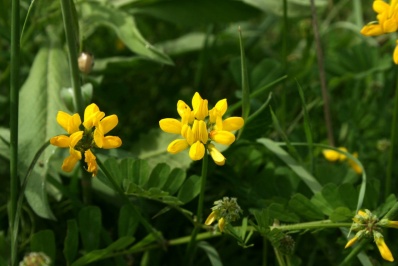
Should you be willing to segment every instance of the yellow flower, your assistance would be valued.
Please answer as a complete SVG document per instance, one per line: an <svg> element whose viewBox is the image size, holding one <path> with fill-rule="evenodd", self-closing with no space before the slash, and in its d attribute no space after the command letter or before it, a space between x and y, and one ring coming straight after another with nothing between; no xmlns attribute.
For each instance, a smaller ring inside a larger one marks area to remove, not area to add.
<svg viewBox="0 0 398 266"><path fill-rule="evenodd" d="M82 123L79 114L70 115L60 110L57 115L57 122L68 132L69 136L65 135L56 136L50 139L50 143L55 146L63 148L69 148L70 155L63 161L62 169L67 172L72 171L78 161L82 160L84 155L84 160L87 165L87 171L93 174L93 176L97 175L98 169L95 157L91 150L93 148L99 148L108 149L120 147L122 143L121 139L116 136L104 136L118 124L118 119L116 115L105 116L105 113L100 111L96 104L91 104L86 107L84 114L84 122Z"/></svg>
<svg viewBox="0 0 398 266"><path fill-rule="evenodd" d="M217 102L213 109L208 110L208 101L204 99L196 92L192 99L192 103L193 111L184 101L179 100L177 104L177 111L182 120L171 118L166 118L159 121L159 125L162 130L168 133L181 135L183 138L172 141L168 146L167 151L173 154L178 153L190 147L189 155L192 160L201 160L207 150L217 165L224 165L226 159L211 142L214 142L225 145L231 145L235 140L235 135L229 131L236 131L243 127L245 121L240 117L231 117L224 120L222 118L228 108L226 98Z"/></svg>
<svg viewBox="0 0 398 266"><path fill-rule="evenodd" d="M218 226L221 232L223 232L226 225L227 224L238 219L242 211L240 207L237 202L237 199L235 198L224 197L222 200L218 200L214 202L215 207L212 207L212 211L205 221L205 225L210 225L216 220L218 220Z"/></svg>
<svg viewBox="0 0 398 266"><path fill-rule="evenodd" d="M382 234L376 231L375 233L374 231L374 239L381 255L385 260L392 262L394 261L394 259L391 252L385 242Z"/></svg>
<svg viewBox="0 0 398 266"><path fill-rule="evenodd" d="M345 247L346 248L350 247L351 246L358 240L363 236L364 232L363 230L362 230L358 232L353 238L348 241Z"/></svg>
<svg viewBox="0 0 398 266"><path fill-rule="evenodd" d="M348 163L353 170L358 174L362 174L362 168L354 161L350 159L348 159L346 155L337 151L329 149L326 149L322 151L323 155L324 156L326 160L333 162L338 161L348 161ZM344 152L348 152L348 150L344 147L339 147L338 149ZM356 152L355 151L352 155L356 158L358 158L358 153Z"/></svg>
<svg viewBox="0 0 398 266"><path fill-rule="evenodd" d="M398 29L398 9L397 0L391 0L389 4L381 0L375 0L373 3L373 9L377 14L377 21L373 21L366 25L361 29L361 34L368 36L376 36L397 31ZM395 64L398 64L398 52L396 47L394 51L393 58Z"/></svg>

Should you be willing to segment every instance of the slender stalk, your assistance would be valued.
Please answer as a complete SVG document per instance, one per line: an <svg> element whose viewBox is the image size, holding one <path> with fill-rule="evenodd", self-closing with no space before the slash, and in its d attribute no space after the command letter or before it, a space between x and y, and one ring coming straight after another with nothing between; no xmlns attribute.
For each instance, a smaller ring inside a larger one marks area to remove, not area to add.
<svg viewBox="0 0 398 266"><path fill-rule="evenodd" d="M200 191L200 193L198 201L198 205L196 219L196 223L193 232L192 232L190 241L187 247L186 260L186 265L192 265L193 260L195 251L195 244L197 236L198 233L201 227L202 219L203 208L205 187L207 177L208 159L208 155L206 151L202 161L201 186Z"/></svg>
<svg viewBox="0 0 398 266"><path fill-rule="evenodd" d="M316 10L314 0L310 0L311 6L312 19L312 23L314 34L316 48L318 67L322 94L322 98L324 103L324 115L327 131L328 139L330 146L335 146L333 134L332 119L331 120L330 103L326 82L323 55L319 33L317 18Z"/></svg>
<svg viewBox="0 0 398 266"><path fill-rule="evenodd" d="M329 228L350 227L351 227L352 223L337 223L333 222L330 220L323 220L321 221L307 222L303 223L286 225L274 226L270 226L271 230L275 228L282 231L290 231L303 230L312 229Z"/></svg>
<svg viewBox="0 0 398 266"><path fill-rule="evenodd" d="M287 63L287 50L288 28L288 13L287 0L283 0L283 17L282 30L283 34L282 39L282 52L283 68L285 73L287 73L288 64ZM287 93L286 84L285 80L282 84L281 110L280 119L282 128L285 129L286 123L287 98Z"/></svg>
<svg viewBox="0 0 398 266"><path fill-rule="evenodd" d="M267 254L268 246L268 241L266 237L263 237L263 246L262 251L263 249L262 254L262 266L267 266L267 258L268 252Z"/></svg>
<svg viewBox="0 0 398 266"><path fill-rule="evenodd" d="M396 86L394 102L394 110L393 114L391 131L390 135L390 139L391 143L390 147L388 160L386 177L385 186L385 198L387 198L391 192L392 175L393 169L393 165L395 160L394 155L397 142L397 131L398 109L398 67L395 74L396 76L396 82L395 86Z"/></svg>
<svg viewBox="0 0 398 266"><path fill-rule="evenodd" d="M130 208L134 216L138 218L139 222L144 226L148 233L152 233L158 241L161 246L164 247L165 243L165 242L161 234L155 230L141 214L137 209L135 206L129 199L126 195L123 190L117 183L114 179L113 177L107 169L103 164L101 160L97 158L97 162L104 174L111 183L113 187L114 190L118 192L125 204L127 204Z"/></svg>
<svg viewBox="0 0 398 266"><path fill-rule="evenodd" d="M278 263L279 266L286 266L286 264L282 254L281 253L277 248L274 248L274 250Z"/></svg>
<svg viewBox="0 0 398 266"><path fill-rule="evenodd" d="M17 166L18 162L18 132L19 86L19 77L20 71L19 67L20 59L20 18L19 14L20 10L20 5L19 0L12 0L11 20L11 60L10 64L11 66L10 89L10 142L10 194L9 217L9 221L11 236L11 242L15 244L16 240L12 233L14 231L15 223L15 217L17 213L17 204L20 186L20 183L18 177L18 170ZM16 265L17 250L16 245L11 247L11 266Z"/></svg>
<svg viewBox="0 0 398 266"><path fill-rule="evenodd" d="M67 44L69 52L68 53L69 65L71 76L72 87L74 91L75 101L77 111L81 117L83 117L84 107L81 89L79 77L78 59L76 33L79 29L76 28L73 22L73 17L72 8L73 0L61 0L61 6L64 25Z"/></svg>

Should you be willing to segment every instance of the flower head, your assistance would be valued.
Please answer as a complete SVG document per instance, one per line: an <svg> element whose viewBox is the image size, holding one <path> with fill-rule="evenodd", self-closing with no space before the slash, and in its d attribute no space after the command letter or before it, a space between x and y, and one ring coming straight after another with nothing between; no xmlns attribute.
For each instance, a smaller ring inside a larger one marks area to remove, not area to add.
<svg viewBox="0 0 398 266"><path fill-rule="evenodd" d="M347 158L347 157L343 152L348 152L348 150L344 147L339 147L338 150L343 151L341 152L335 151L336 150L326 149L322 151L322 152L326 160L333 162L340 161L340 162L345 161L347 161L350 167L358 174L362 174L362 170L361 166L357 164L354 160ZM355 152L352 155L353 157L358 158L358 154L359 153Z"/></svg>
<svg viewBox="0 0 398 266"><path fill-rule="evenodd" d="M228 106L226 99L218 101L214 107L210 110L208 108L208 101L204 99L196 92L192 99L192 110L184 101L179 100L177 104L177 111L181 119L166 118L159 121L160 128L167 133L178 134L183 137L172 141L168 146L167 151L173 154L179 153L189 147L189 155L192 160L201 160L208 150L216 165L225 165L225 158L212 142L230 146L235 140L235 135L230 131L236 131L243 127L245 121L240 117L230 117L223 120L223 116L226 112Z"/></svg>
<svg viewBox="0 0 398 266"><path fill-rule="evenodd" d="M359 210L358 213L354 216L353 221L352 229L358 231L354 237L347 242L345 248L352 246L356 242L364 237L373 237L376 244L383 259L390 261L395 261L389 249L384 240L384 238L381 232L381 227L395 227L398 223L387 219L383 219L379 221L376 215L375 215L366 209L364 210Z"/></svg>
<svg viewBox="0 0 398 266"><path fill-rule="evenodd" d="M84 121L82 122L79 114L70 115L59 110L57 117L57 122L67 131L69 135L62 135L56 136L50 139L50 144L63 148L69 148L70 155L63 161L62 169L67 172L72 171L77 162L83 159L86 163L87 167L87 171L93 174L93 176L97 175L98 169L96 158L90 149L97 148L110 149L120 147L122 143L121 139L116 136L104 136L117 125L118 119L116 115L105 116L105 113L100 111L97 105L93 103L86 107L84 114Z"/></svg>
<svg viewBox="0 0 398 266"><path fill-rule="evenodd" d="M398 29L398 0L391 0L389 4L381 0L375 0L373 3L373 9L377 14L377 21L370 22L361 29L361 34L368 36L376 36L397 31ZM393 58L395 64L398 64L398 48L396 47L394 51Z"/></svg>
<svg viewBox="0 0 398 266"><path fill-rule="evenodd" d="M242 210L240 207L237 202L237 199L235 198L224 197L222 200L218 200L214 202L215 207L212 207L212 211L208 217L205 222L205 225L210 225L216 220L218 220L218 226L221 232L223 232L225 225L238 219L239 219L241 212L242 214Z"/></svg>

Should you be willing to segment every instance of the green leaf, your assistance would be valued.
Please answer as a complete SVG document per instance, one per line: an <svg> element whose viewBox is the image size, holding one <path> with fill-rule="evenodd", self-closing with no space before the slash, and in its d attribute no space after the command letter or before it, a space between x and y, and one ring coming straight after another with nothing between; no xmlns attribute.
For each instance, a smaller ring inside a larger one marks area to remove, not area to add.
<svg viewBox="0 0 398 266"><path fill-rule="evenodd" d="M333 209L330 205L328 201L323 197L322 193L318 192L320 193L313 194L315 195L311 198L311 201L316 207L324 213L322 214L328 215L328 216L332 213Z"/></svg>
<svg viewBox="0 0 398 266"><path fill-rule="evenodd" d="M269 227L271 224L271 219L268 212L268 209L262 209L260 210L252 209L251 212L254 216L256 220L256 222L258 226L258 230L263 236L270 230Z"/></svg>
<svg viewBox="0 0 398 266"><path fill-rule="evenodd" d="M338 188L335 184L331 183L329 183L323 187L322 192L321 192L326 201L327 201L332 208L342 207L346 206L342 200L339 193Z"/></svg>
<svg viewBox="0 0 398 266"><path fill-rule="evenodd" d="M97 249L99 245L100 235L102 224L101 217L101 211L98 207L94 206L89 206L80 210L78 217L80 233L83 246L86 252L88 252Z"/></svg>
<svg viewBox="0 0 398 266"><path fill-rule="evenodd" d="M139 219L138 219L132 215L131 208L131 207L127 205L123 205L125 206L122 206L119 213L118 226L118 233L119 237L128 236L133 236L136 230L139 223Z"/></svg>
<svg viewBox="0 0 398 266"><path fill-rule="evenodd" d="M196 197L200 192L201 181L201 177L196 175L192 175L185 181L180 190L178 194L178 198L184 203L187 203Z"/></svg>
<svg viewBox="0 0 398 266"><path fill-rule="evenodd" d="M209 259L212 266L221 266L223 265L221 261L220 257L216 249L207 242L203 241L199 241L197 244L198 248L202 249L205 253Z"/></svg>
<svg viewBox="0 0 398 266"><path fill-rule="evenodd" d="M83 32L88 35L88 32L99 25L103 25L112 29L128 48L139 55L145 56L153 60L166 64L172 64L171 59L144 39L137 27L134 18L127 13L110 5L103 4L99 2L92 2L87 1L79 3L81 10L81 24L83 28Z"/></svg>
<svg viewBox="0 0 398 266"><path fill-rule="evenodd" d="M176 168L171 171L171 172L168 179L164 185L163 188L164 191L168 191L171 195L175 194L182 185L186 178L186 172L181 169L177 168Z"/></svg>
<svg viewBox="0 0 398 266"><path fill-rule="evenodd" d="M323 214L322 214L321 210L318 209L316 205L315 205L307 198L304 195L300 194L294 194L289 202L289 207L293 210L300 216L310 220L319 220L324 218Z"/></svg>
<svg viewBox="0 0 398 266"><path fill-rule="evenodd" d="M287 13L289 17L296 17L309 16L311 13L310 1L304 0L287 0L288 5L287 8ZM259 0L243 0L243 1L256 7L266 12L272 12L278 15L283 16L283 1L279 0L269 0L265 1ZM328 1L326 0L318 0L314 1L315 7L320 9L327 7Z"/></svg>
<svg viewBox="0 0 398 266"><path fill-rule="evenodd" d="M51 43L49 47L44 47L40 49L35 58L29 75L20 92L19 113L19 170L20 176L24 177L35 154L44 143L54 136L65 132L56 122L56 115L59 110L66 110L66 108L60 99L60 92L62 87L70 87L69 73L66 56L60 46ZM37 215L44 218L55 219L48 203L45 180L48 164L46 163L53 152L54 147L48 147L39 160L42 164L36 166L32 172L27 185L25 193L28 202Z"/></svg>
<svg viewBox="0 0 398 266"><path fill-rule="evenodd" d="M261 143L262 144L271 151L289 166L301 179L311 190L314 194L321 191L322 187L318 181L303 167L296 162L291 156L276 143L269 139L263 138L257 140L257 142Z"/></svg>
<svg viewBox="0 0 398 266"><path fill-rule="evenodd" d="M194 25L203 25L211 23L228 23L248 19L260 14L258 10L240 1L220 0L210 0L192 1L176 0L164 1L160 0L156 1L151 1L144 0L140 1L136 1L130 5L133 13L145 14L174 23L177 25L193 26Z"/></svg>
<svg viewBox="0 0 398 266"><path fill-rule="evenodd" d="M355 214L355 212L351 210L346 207L338 207L332 212L329 218L331 221L336 222L351 221L352 218Z"/></svg>
<svg viewBox="0 0 398 266"><path fill-rule="evenodd" d="M135 241L135 238L130 236L126 236L120 238L108 246L107 248L103 249L95 250L88 253L73 263L72 266L82 266L105 258L110 254L111 254L116 251L124 250L125 249Z"/></svg>
<svg viewBox="0 0 398 266"><path fill-rule="evenodd" d="M161 163L156 166L152 171L149 177L149 179L144 188L148 189L149 188L155 187L161 189L165 184L168 179L168 177L170 173L170 167L165 163Z"/></svg>
<svg viewBox="0 0 398 266"><path fill-rule="evenodd" d="M3 158L9 159L10 153L9 147L10 145L10 130L7 128L0 127L0 156L5 157Z"/></svg>
<svg viewBox="0 0 398 266"><path fill-rule="evenodd" d="M63 253L68 264L69 266L75 258L77 254L78 249L79 239L78 226L76 220L68 220L67 223L67 231L66 236L64 242L64 246Z"/></svg>
<svg viewBox="0 0 398 266"><path fill-rule="evenodd" d="M53 231L51 230L43 230L34 234L31 239L30 246L32 252L42 252L46 254L51 260L53 262L55 261L56 249L55 237Z"/></svg>
<svg viewBox="0 0 398 266"><path fill-rule="evenodd" d="M245 50L244 49L243 41L240 28L239 29L239 41L240 45L241 63L242 91L242 117L245 121L249 116L250 112L250 94L249 81L249 77L246 62Z"/></svg>

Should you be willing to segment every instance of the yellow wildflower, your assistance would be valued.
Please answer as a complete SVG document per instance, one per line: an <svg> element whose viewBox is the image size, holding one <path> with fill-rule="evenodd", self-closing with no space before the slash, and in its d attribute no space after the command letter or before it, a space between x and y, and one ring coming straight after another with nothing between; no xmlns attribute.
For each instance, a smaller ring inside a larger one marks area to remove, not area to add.
<svg viewBox="0 0 398 266"><path fill-rule="evenodd" d="M350 159L348 159L346 155L340 152L334 150L328 149L326 149L322 151L322 152L326 160L333 162L338 161L347 161L351 168L358 174L362 174L362 168L354 161ZM348 152L348 150L344 147L340 147L337 149L344 152ZM356 152L355 151L352 155L356 158L358 158L358 153Z"/></svg>
<svg viewBox="0 0 398 266"><path fill-rule="evenodd" d="M159 125L162 130L168 133L179 134L184 138L177 139L171 142L168 146L167 151L173 154L178 153L190 147L189 155L192 160L201 160L205 154L207 149L214 161L218 165L224 165L226 159L217 149L212 142L214 142L225 145L231 145L235 140L235 135L230 132L240 129L244 124L243 118L239 117L231 117L224 120L222 118L228 108L226 99L221 100L210 110L208 110L208 101L202 98L197 91L192 98L192 110L184 101L179 100L177 104L177 111L180 116L180 120L172 118L166 118L159 121Z"/></svg>
<svg viewBox="0 0 398 266"><path fill-rule="evenodd" d="M375 0L373 3L373 9L377 14L377 21L370 22L362 28L361 33L366 36L376 36L397 31L398 29L398 9L397 0L391 0L389 4L381 0ZM398 64L398 46L396 46L393 55L394 64Z"/></svg>
<svg viewBox="0 0 398 266"><path fill-rule="evenodd" d="M99 148L108 149L120 147L122 143L121 139L116 136L104 136L118 124L118 119L116 115L105 116L105 113L100 111L96 104L91 104L86 107L84 114L84 122L82 123L79 114L70 115L60 110L57 115L57 122L68 132L69 136L65 135L56 136L50 139L50 143L55 146L63 148L69 148L70 155L63 161L62 169L67 172L72 171L78 161L82 160L83 158L87 165L87 171L93 174L93 176L97 175L98 169L95 157L91 150L93 148Z"/></svg>
<svg viewBox="0 0 398 266"><path fill-rule="evenodd" d="M376 231L374 233L374 239L381 255L385 260L392 262L394 261L394 259L390 250L386 244L384 240L384 238L382 234Z"/></svg>

